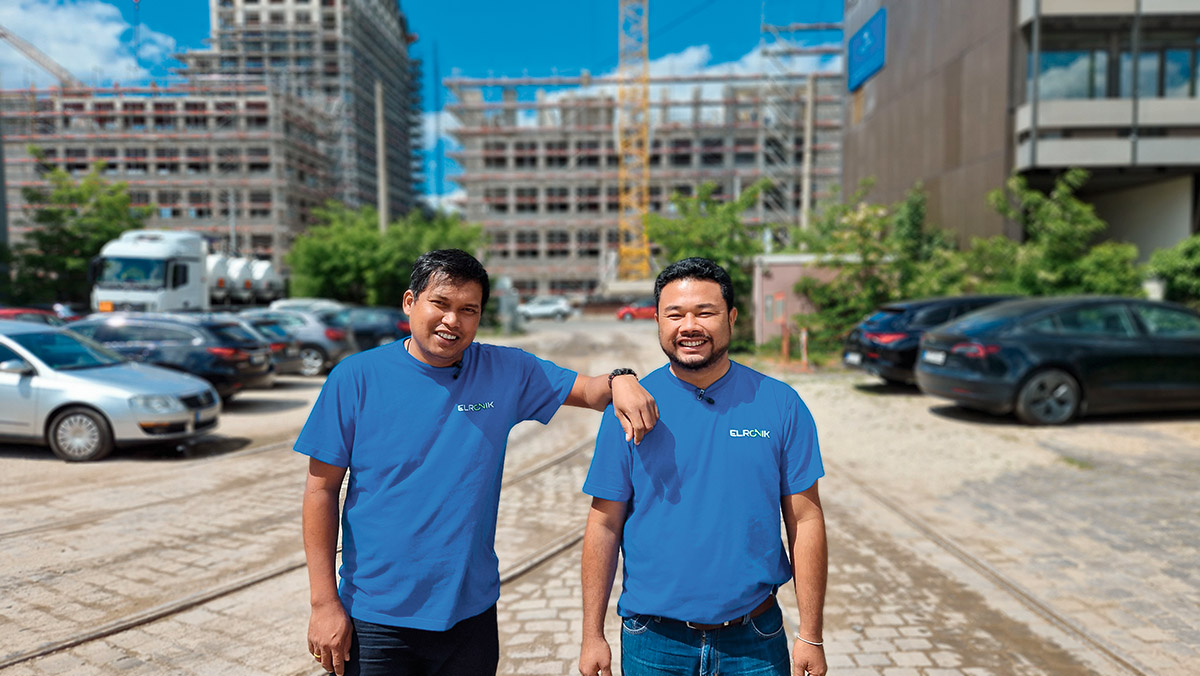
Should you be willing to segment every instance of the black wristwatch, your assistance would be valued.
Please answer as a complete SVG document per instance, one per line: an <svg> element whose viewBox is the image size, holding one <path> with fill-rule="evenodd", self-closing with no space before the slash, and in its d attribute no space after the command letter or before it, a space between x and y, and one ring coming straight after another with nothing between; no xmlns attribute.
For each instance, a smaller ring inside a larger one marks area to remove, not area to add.
<svg viewBox="0 0 1200 676"><path fill-rule="evenodd" d="M636 379L637 375L634 370L627 368L616 368L608 375L608 384L611 391L613 378L624 375L633 375Z"/></svg>

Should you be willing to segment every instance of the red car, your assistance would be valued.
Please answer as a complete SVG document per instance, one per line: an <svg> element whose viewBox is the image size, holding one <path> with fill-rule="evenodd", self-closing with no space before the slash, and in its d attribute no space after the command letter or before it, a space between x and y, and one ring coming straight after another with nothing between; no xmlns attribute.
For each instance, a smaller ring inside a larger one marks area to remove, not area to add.
<svg viewBox="0 0 1200 676"><path fill-rule="evenodd" d="M616 313L617 318L622 320L629 321L636 319L654 319L656 312L656 304L654 298L647 298L622 306Z"/></svg>
<svg viewBox="0 0 1200 676"><path fill-rule="evenodd" d="M27 321L44 324L52 326L63 326L66 322L55 313L51 311L32 308L6 307L0 307L0 319L9 320Z"/></svg>

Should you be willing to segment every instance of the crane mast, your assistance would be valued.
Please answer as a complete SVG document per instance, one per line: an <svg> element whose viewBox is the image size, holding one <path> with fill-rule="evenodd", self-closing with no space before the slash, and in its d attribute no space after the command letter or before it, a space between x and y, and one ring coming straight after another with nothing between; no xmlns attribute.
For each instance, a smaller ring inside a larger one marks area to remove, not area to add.
<svg viewBox="0 0 1200 676"><path fill-rule="evenodd" d="M648 0L619 0L619 18L617 110L614 125L618 158L619 230L617 275L620 280L644 280L650 277L649 247L644 228L649 196L650 112L648 38Z"/></svg>

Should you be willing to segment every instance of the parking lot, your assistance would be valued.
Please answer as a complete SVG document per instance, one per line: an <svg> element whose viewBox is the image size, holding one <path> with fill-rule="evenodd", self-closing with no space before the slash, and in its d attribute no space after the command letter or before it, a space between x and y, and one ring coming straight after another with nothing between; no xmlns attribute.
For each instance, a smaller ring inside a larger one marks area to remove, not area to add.
<svg viewBox="0 0 1200 676"><path fill-rule="evenodd" d="M1061 427L1027 427L1009 419L970 412L861 374L834 370L808 374L757 363L795 386L815 414L827 471L821 490L830 524L831 568L826 633L832 674L1060 674L1091 673L1192 674L1200 672L1200 529L1193 515L1200 513L1200 417L1195 415L1099 417ZM73 627L102 625L108 608L142 611L195 591L202 583L235 578L258 566L287 564L299 555L299 494L304 462L288 450L319 389L320 380L287 376L275 390L242 393L222 414L221 428L183 455L166 447L120 450L100 463L66 464L34 446L0 446L0 501L8 542L0 563L0 623L11 628L0 658L36 646ZM178 615L14 666L11 673L211 673L314 673L302 650L308 588L301 569ZM504 673L571 673L579 634L576 546L502 593ZM565 322L533 321L527 335L510 342L599 373L610 362L603 340L633 340L646 363L661 363L652 323L572 318ZM553 506L534 494L506 489L503 499L512 513L551 509L582 518L588 501L577 490L544 484L556 492ZM558 415L545 432L555 445L585 442L598 418ZM517 428L510 457L534 438ZM194 497L182 508L164 502L185 493ZM585 344L591 361L578 361Z"/></svg>

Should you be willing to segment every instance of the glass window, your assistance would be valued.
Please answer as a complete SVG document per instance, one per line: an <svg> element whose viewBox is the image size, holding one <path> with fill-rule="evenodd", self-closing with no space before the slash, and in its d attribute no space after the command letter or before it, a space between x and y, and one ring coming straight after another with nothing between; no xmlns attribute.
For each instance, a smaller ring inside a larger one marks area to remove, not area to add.
<svg viewBox="0 0 1200 676"><path fill-rule="evenodd" d="M1160 68L1159 53L1155 51L1141 51L1138 60L1138 72L1137 93L1139 97L1156 97L1158 93L1158 87ZM1132 98L1133 86L1133 63L1132 54L1127 48L1122 50L1120 57L1119 83L1119 97L1124 98Z"/></svg>
<svg viewBox="0 0 1200 676"><path fill-rule="evenodd" d="M242 326L235 324L220 324L206 327L222 341L245 342L253 342L257 340L253 335Z"/></svg>
<svg viewBox="0 0 1200 676"><path fill-rule="evenodd" d="M1062 333L1096 336L1131 337L1137 334L1130 317L1121 304L1106 304L1089 306L1062 311L1055 314Z"/></svg>
<svg viewBox="0 0 1200 676"><path fill-rule="evenodd" d="M946 322L951 318L951 312L952 308L949 306L944 306L925 309L918 311L908 325L915 328L933 327Z"/></svg>
<svg viewBox="0 0 1200 676"><path fill-rule="evenodd" d="M1200 317L1184 311L1168 308L1145 305L1134 305L1135 312L1145 325L1151 335L1157 337L1186 338L1200 338Z"/></svg>
<svg viewBox="0 0 1200 676"><path fill-rule="evenodd" d="M1164 84L1163 96L1169 98L1186 98L1195 96L1195 75L1193 71L1192 50L1184 49L1168 49L1165 53L1165 58L1163 70Z"/></svg>
<svg viewBox="0 0 1200 676"><path fill-rule="evenodd" d="M0 362L21 359L21 357L12 349L0 343Z"/></svg>
<svg viewBox="0 0 1200 676"><path fill-rule="evenodd" d="M46 332L17 334L11 338L30 352L49 367L56 369L82 369L113 365L124 362L124 358L108 349L81 336L59 331Z"/></svg>

